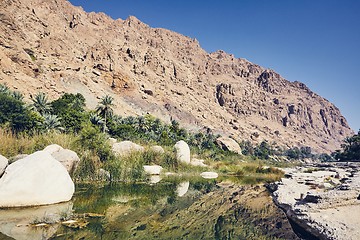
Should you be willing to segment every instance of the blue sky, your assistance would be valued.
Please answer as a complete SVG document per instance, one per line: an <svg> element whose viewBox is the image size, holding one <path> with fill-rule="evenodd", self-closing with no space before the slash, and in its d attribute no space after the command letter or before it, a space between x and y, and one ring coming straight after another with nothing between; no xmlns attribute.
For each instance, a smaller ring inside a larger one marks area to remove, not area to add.
<svg viewBox="0 0 360 240"><path fill-rule="evenodd" d="M133 15L152 27L166 28L199 40L200 44L206 51L211 52L220 49L233 54L239 58L243 58L267 68L273 69L290 81L300 81L304 83L314 91L336 105L347 119L351 127L357 132L360 128L360 0L208 0L204 1L200 0L105 0L70 0L75 6L81 6L87 11L104 12L114 18L126 19L129 15Z"/></svg>

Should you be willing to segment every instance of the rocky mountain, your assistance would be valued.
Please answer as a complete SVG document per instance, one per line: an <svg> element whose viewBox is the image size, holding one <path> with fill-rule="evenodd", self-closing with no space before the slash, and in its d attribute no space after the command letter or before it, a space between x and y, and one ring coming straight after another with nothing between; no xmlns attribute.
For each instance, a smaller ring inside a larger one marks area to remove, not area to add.
<svg viewBox="0 0 360 240"><path fill-rule="evenodd" d="M222 51L208 53L201 48L197 40L165 29L151 27L131 16L125 20L114 20L102 13L87 13L80 7L72 6L67 0L1 0L0 5L0 83L5 84L26 94L27 99L36 92L46 92L53 99L65 92L82 93L86 99L89 108L95 108L99 98L108 93L115 98L116 113L126 115L140 115L149 113L164 120L176 119L185 127L192 129L210 128L215 132L241 140L250 140L254 142L265 140L285 146L309 146L320 151L329 151L339 147L342 140L352 132L346 120L341 114L338 108L325 99L313 92L302 83L288 81L272 70L260 66Z"/></svg>

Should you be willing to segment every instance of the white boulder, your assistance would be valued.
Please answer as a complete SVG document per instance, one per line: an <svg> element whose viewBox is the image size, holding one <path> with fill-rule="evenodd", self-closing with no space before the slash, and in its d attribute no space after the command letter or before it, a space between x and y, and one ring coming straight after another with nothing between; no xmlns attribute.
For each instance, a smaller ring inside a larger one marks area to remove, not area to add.
<svg viewBox="0 0 360 240"><path fill-rule="evenodd" d="M239 145L234 139L227 137L219 137L216 141L217 143L222 149L234 152L239 154L242 155L242 153L241 149Z"/></svg>
<svg viewBox="0 0 360 240"><path fill-rule="evenodd" d="M76 153L76 152L73 151L68 149L62 149L52 154L51 155L63 165L67 170L71 175L75 170L77 166L80 161L80 159Z"/></svg>
<svg viewBox="0 0 360 240"><path fill-rule="evenodd" d="M62 147L56 144L51 144L44 148L44 152L45 151L51 154L52 154L59 151L63 149Z"/></svg>
<svg viewBox="0 0 360 240"><path fill-rule="evenodd" d="M5 157L1 155L0 156L0 177L4 172L5 170L8 165L8 159Z"/></svg>
<svg viewBox="0 0 360 240"><path fill-rule="evenodd" d="M0 207L10 207L31 206L52 204L56 203L69 201L72 197L75 189L74 184L64 166L50 155L52 154L45 151L39 151L30 155L11 164L7 167L3 176L0 180Z"/></svg>
<svg viewBox="0 0 360 240"><path fill-rule="evenodd" d="M204 160L200 159L193 158L193 160L192 158L190 164L194 166L207 167L209 166L205 164L204 165Z"/></svg>
<svg viewBox="0 0 360 240"><path fill-rule="evenodd" d="M148 174L153 175L159 175L161 172L163 168L161 166L157 165L144 165L143 167L145 172Z"/></svg>
<svg viewBox="0 0 360 240"><path fill-rule="evenodd" d="M118 142L113 144L112 149L115 154L120 156L124 156L127 155L132 152L139 151L144 151L144 147L141 146L137 144L130 141L121 141L123 142Z"/></svg>
<svg viewBox="0 0 360 240"><path fill-rule="evenodd" d="M213 179L218 177L218 174L215 172L203 172L199 175L202 177L206 179Z"/></svg>
<svg viewBox="0 0 360 240"><path fill-rule="evenodd" d="M151 175L149 181L150 184L155 184L161 181L162 180L161 176L157 175Z"/></svg>
<svg viewBox="0 0 360 240"><path fill-rule="evenodd" d="M177 160L181 162L189 164L190 162L190 149L188 145L185 141L181 140L175 144L175 145Z"/></svg>
<svg viewBox="0 0 360 240"><path fill-rule="evenodd" d="M114 138L109 138L109 141L112 146L114 144L118 141Z"/></svg>
<svg viewBox="0 0 360 240"><path fill-rule="evenodd" d="M161 154L164 154L165 152L163 148L161 146L155 145L156 146L151 146L150 149L151 150L154 152Z"/></svg>

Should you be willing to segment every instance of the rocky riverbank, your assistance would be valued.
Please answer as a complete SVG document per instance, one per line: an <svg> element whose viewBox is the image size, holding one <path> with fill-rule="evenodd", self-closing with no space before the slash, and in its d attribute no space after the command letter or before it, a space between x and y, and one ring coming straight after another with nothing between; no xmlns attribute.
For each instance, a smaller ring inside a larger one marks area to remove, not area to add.
<svg viewBox="0 0 360 240"><path fill-rule="evenodd" d="M338 240L360 239L359 223L360 215L360 163L332 163L330 164L314 164L306 166L288 169L284 169L286 173L284 178L279 182L273 184L269 184L268 188L272 191L272 195L275 203L285 211L295 230L306 239L340 239Z"/></svg>

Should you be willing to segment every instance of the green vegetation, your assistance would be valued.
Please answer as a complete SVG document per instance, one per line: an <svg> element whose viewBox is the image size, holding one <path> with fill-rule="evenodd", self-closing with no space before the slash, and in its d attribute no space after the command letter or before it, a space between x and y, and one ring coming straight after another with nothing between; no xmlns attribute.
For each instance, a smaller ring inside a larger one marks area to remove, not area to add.
<svg viewBox="0 0 360 240"><path fill-rule="evenodd" d="M337 160L342 161L360 161L360 131L359 129L358 133L346 138L341 146L342 150L338 150L331 155Z"/></svg>
<svg viewBox="0 0 360 240"><path fill-rule="evenodd" d="M283 149L275 144L264 141L255 146L250 141L242 141L240 145L243 151L243 156L222 149L215 141L220 135L215 135L209 129L197 132L190 132L180 127L179 123L174 120L167 124L150 115L124 117L114 114L114 99L108 95L102 98L95 110L85 110L85 98L80 94L74 94L66 93L51 102L44 93L38 93L31 100L31 104L25 103L22 94L18 92L13 92L6 86L0 84L0 137L6 141L0 147L0 154L8 157L12 157L18 154L28 154L41 149L50 144L55 143L75 151L82 160L80 165L74 175L75 179L83 181L92 181L100 179L99 172L101 168L109 172L113 181L142 181L146 179L142 166L146 164L157 164L172 172L189 172L196 173L214 169L224 174L240 176L266 176L264 181L272 181L277 179L282 173L270 168L269 172L263 172L264 165L279 166L284 163L284 158L293 160L318 157L311 153L311 149L307 147L288 149ZM115 138L119 141L128 140L139 143L147 148L153 145L161 145L165 150L164 155L148 150L138 153L133 153L125 157L115 156L111 148L109 137ZM196 167L180 164L175 157L173 146L178 140L184 140L189 144L193 157L204 160L209 167Z"/></svg>

